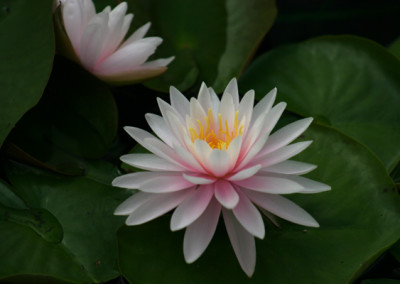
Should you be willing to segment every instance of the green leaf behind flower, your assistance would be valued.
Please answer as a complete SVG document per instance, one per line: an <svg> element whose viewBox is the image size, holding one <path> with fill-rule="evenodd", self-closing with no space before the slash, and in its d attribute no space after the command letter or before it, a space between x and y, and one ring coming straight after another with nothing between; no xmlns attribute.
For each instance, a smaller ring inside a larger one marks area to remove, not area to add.
<svg viewBox="0 0 400 284"><path fill-rule="evenodd" d="M263 37L272 25L276 15L275 0L252 0L248 1L236 0L214 1L210 0L202 1L193 1L175 0L171 1L149 0L128 0L129 11L135 14L133 25L135 29L151 20L152 24L149 35L162 37L164 41L155 54L154 58L175 56L175 60L168 66L168 70L162 76L144 83L148 87L167 92L170 86L172 85L183 91L204 81L207 85L215 87L217 92L221 92L231 78L239 76L248 61ZM98 1L98 12L102 9L103 1Z"/></svg>
<svg viewBox="0 0 400 284"><path fill-rule="evenodd" d="M169 215L143 225L128 227L124 226L118 232L120 264L123 275L132 283L280 283L323 283L350 283L361 273L385 250L396 241L400 232L400 200L393 183L379 160L366 148L355 141L329 127L317 126L313 125L301 138L301 140L314 140L313 144L294 160L316 163L319 167L308 176L332 186L332 191L317 194L287 195L316 218L320 224L320 228L309 228L282 221L280 230L266 222L266 236L264 240L257 240L257 261L255 273L251 279L247 278L237 262L221 220L215 236L204 254L194 264L185 264L183 256L183 232L174 233L169 230Z"/></svg>
<svg viewBox="0 0 400 284"><path fill-rule="evenodd" d="M359 141L367 146L377 154L389 171L393 169L400 159L400 113L397 109L400 105L400 61L383 47L369 40L352 36L328 36L310 40L297 44L286 46L266 53L254 61L243 76L239 84L242 91L254 88L259 99L267 92L274 87L278 88L278 100L287 102L289 110L303 116L312 116L318 123L332 127Z"/></svg>
<svg viewBox="0 0 400 284"><path fill-rule="evenodd" d="M77 178L68 178L37 169L12 162L7 162L5 166L7 177L11 182L12 188L0 182L0 192L8 191L14 201L19 198L25 203L26 207L16 208L8 201L0 198L0 256L0 279L11 278L20 283L32 283L37 275L40 283L42 277L49 277L75 283L97 283L110 280L120 275L116 267L117 253L117 246L115 231L123 222L122 218L113 216L113 209L127 197L126 191L110 187L110 183L116 172L114 167L104 162L98 162L92 163L85 176ZM30 274L35 276L23 277Z"/></svg>
<svg viewBox="0 0 400 284"><path fill-rule="evenodd" d="M0 104L1 108L0 117L0 146L16 123L23 115L27 111L37 103L42 95L51 71L54 54L54 38L52 22L52 0L35 1L27 0L16 0L12 1L2 1L0 4L3 9L0 21L0 84L1 88L0 95Z"/></svg>

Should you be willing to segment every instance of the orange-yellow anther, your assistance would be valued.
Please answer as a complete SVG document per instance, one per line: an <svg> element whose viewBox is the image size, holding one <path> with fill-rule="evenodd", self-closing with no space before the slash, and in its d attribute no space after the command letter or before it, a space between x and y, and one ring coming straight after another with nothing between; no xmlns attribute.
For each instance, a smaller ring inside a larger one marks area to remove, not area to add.
<svg viewBox="0 0 400 284"><path fill-rule="evenodd" d="M218 117L218 126L214 121L214 116L211 107L208 111L208 116L204 117L205 127L200 120L196 120L199 126L198 131L191 127L189 128L189 132L192 143L193 142L198 139L206 141L212 149L218 148L216 149L226 150L233 139L242 134L243 130L243 125L239 125L238 116L239 112L237 110L233 118L233 128L230 132L229 125L227 118L223 123L222 116L219 112Z"/></svg>

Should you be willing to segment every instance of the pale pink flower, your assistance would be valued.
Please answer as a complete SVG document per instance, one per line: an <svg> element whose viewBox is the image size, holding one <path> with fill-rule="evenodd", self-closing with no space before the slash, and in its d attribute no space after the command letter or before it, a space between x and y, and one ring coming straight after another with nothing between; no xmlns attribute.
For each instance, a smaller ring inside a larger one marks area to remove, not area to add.
<svg viewBox="0 0 400 284"><path fill-rule="evenodd" d="M127 33L133 18L133 14L126 14L127 10L127 2L122 2L112 10L108 5L102 12L97 14L92 0L63 0L58 3L60 3L64 29L74 50L75 56L82 66L96 76L103 80L111 82L132 82L144 80L161 74L167 69L167 65L175 58L173 57L146 62L149 57L154 53L156 49L163 41L160 37L144 37L150 27L150 23L146 24L137 30L127 39L123 41Z"/></svg>
<svg viewBox="0 0 400 284"><path fill-rule="evenodd" d="M162 116L146 114L147 121L158 138L143 130L133 127L124 127L129 135L153 154L130 154L120 157L123 162L146 171L131 173L116 178L113 182L114 186L139 190L119 206L115 211L115 215L129 215L126 221L126 225L138 225L151 220L175 208L171 218L170 226L172 231L186 228L183 249L186 262L191 264L203 253L211 240L216 228L221 211L234 251L242 268L249 277L253 274L256 260L256 252L254 236L263 239L265 232L263 219L257 207L268 216L270 213L297 224L313 227L319 226L316 220L304 210L279 194L304 193L315 193L330 190L328 185L299 176L313 170L317 166L302 162L288 160L309 146L312 141L305 141L289 144L306 130L313 118L305 118L290 124L271 134L271 132L285 108L286 104L282 102L272 107L276 94L276 88L267 94L253 109L254 91L248 91L239 103L237 83L234 78L226 88L220 101L212 89L202 85L197 99L193 98L188 101L175 87L170 89L171 105L158 98L158 103Z"/></svg>

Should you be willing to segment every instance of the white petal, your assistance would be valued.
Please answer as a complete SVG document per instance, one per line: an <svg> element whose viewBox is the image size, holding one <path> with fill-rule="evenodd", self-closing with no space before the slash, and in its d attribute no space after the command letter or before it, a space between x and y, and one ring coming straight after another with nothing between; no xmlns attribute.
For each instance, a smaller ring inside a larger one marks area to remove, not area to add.
<svg viewBox="0 0 400 284"><path fill-rule="evenodd" d="M211 97L208 89L204 82L201 85L200 90L198 96L198 100L204 110L204 111L208 113L208 109L211 109L212 111L212 106Z"/></svg>
<svg viewBox="0 0 400 284"><path fill-rule="evenodd" d="M176 58L173 56L166 58L161 58L154 60L148 61L142 64L141 66L144 67L164 67L166 66L174 60Z"/></svg>
<svg viewBox="0 0 400 284"><path fill-rule="evenodd" d="M250 90L244 95L239 105L238 111L239 111L238 119L240 122L243 118L247 119L243 129L244 135L247 131L248 125L249 125L252 117L254 101L254 97L255 93L254 90Z"/></svg>
<svg viewBox="0 0 400 284"><path fill-rule="evenodd" d="M156 135L168 145L172 148L173 145L178 143L178 141L174 135L172 134L163 117L153 114L149 114L149 113L145 115L146 120L150 127Z"/></svg>
<svg viewBox="0 0 400 284"><path fill-rule="evenodd" d="M285 174L300 175L305 174L313 170L317 167L316 165L305 163L291 160L287 160L285 161L262 169L261 172L265 172L276 173Z"/></svg>
<svg viewBox="0 0 400 284"><path fill-rule="evenodd" d="M250 148L249 148L247 153L243 153L243 157L244 157L240 162L237 168L241 169L245 167L246 167L247 164L252 161L255 156L258 155L261 150L264 146L269 136L268 134L263 134L265 135L261 135Z"/></svg>
<svg viewBox="0 0 400 284"><path fill-rule="evenodd" d="M210 97L211 97L212 108L212 112L215 114L217 114L219 110L220 101L214 90L211 88L209 88Z"/></svg>
<svg viewBox="0 0 400 284"><path fill-rule="evenodd" d="M204 117L207 117L206 110L204 110L202 106L197 99L193 98L191 98L190 101L190 114L191 118L197 121L198 120L199 120L205 125Z"/></svg>
<svg viewBox="0 0 400 284"><path fill-rule="evenodd" d="M141 129L134 127L124 127L124 130L134 139L142 146L151 152L164 159L170 162L179 166L183 166L179 161L179 157L174 150L159 140L151 134Z"/></svg>
<svg viewBox="0 0 400 284"><path fill-rule="evenodd" d="M239 197L239 202L237 206L232 210L236 218L243 227L251 234L261 239L263 239L265 235L265 230L263 220L261 215L257 208L253 205L247 197L240 190L238 191Z"/></svg>
<svg viewBox="0 0 400 284"><path fill-rule="evenodd" d="M288 177L288 178L304 187L304 190L300 191L300 193L317 193L331 190L330 186L323 183L299 176L294 176L292 175Z"/></svg>
<svg viewBox="0 0 400 284"><path fill-rule="evenodd" d="M126 174L118 177L113 180L112 183L113 186L118 187L132 189L137 189L141 186L140 185L150 180L154 177L158 175L158 173L148 172L136 172L134 173Z"/></svg>
<svg viewBox="0 0 400 284"><path fill-rule="evenodd" d="M230 169L235 165L231 165L230 160L230 158L228 152L224 150L214 149L213 149L208 159L207 168L207 169L211 171L213 175L217 177L221 177L226 175L229 169Z"/></svg>
<svg viewBox="0 0 400 284"><path fill-rule="evenodd" d="M275 126L282 114L287 105L285 102L281 102L272 108L269 112L266 119L261 131L263 133L270 133Z"/></svg>
<svg viewBox="0 0 400 284"><path fill-rule="evenodd" d="M211 154L212 150L208 144L203 140L197 139L194 144L194 153L197 159L204 168L208 170L208 159Z"/></svg>
<svg viewBox="0 0 400 284"><path fill-rule="evenodd" d="M237 82L236 78L233 78L228 84L224 91L221 101L223 100L225 95L229 93L232 98L233 104L234 105L234 109L237 109L239 105L239 95Z"/></svg>
<svg viewBox="0 0 400 284"><path fill-rule="evenodd" d="M147 202L143 204L138 208L127 218L126 223L128 225L139 225L154 219L166 213L174 208L180 204L191 191L192 190L186 190L188 191L183 191L166 194L157 194L153 196Z"/></svg>
<svg viewBox="0 0 400 284"><path fill-rule="evenodd" d="M229 145L227 150L226 150L228 154L230 159L230 163L231 167L230 166L229 171L232 170L235 166L239 157L242 145L242 136L238 136L234 138Z"/></svg>
<svg viewBox="0 0 400 284"><path fill-rule="evenodd" d="M257 173L260 170L261 166L262 165L256 165L252 167L251 167L241 170L228 178L226 178L230 181L237 181L246 179L251 177Z"/></svg>
<svg viewBox="0 0 400 284"><path fill-rule="evenodd" d="M158 37L148 37L125 46L118 49L112 54L105 59L96 66L96 73L102 74L106 74L124 71L129 70L144 63L148 58L148 57L154 53L158 45L161 45L162 39Z"/></svg>
<svg viewBox="0 0 400 284"><path fill-rule="evenodd" d="M215 189L215 196L218 201L225 207L229 209L233 208L238 204L239 200L239 196L238 194L230 182L223 180L219 180L218 182L214 183Z"/></svg>
<svg viewBox="0 0 400 284"><path fill-rule="evenodd" d="M278 195L265 194L263 193L247 190L245 192L248 197L256 204L271 213L281 218L297 224L313 227L319 227L318 222L308 213L303 209L288 199Z"/></svg>
<svg viewBox="0 0 400 284"><path fill-rule="evenodd" d="M175 173L177 172L162 173L158 172L151 180L148 180L140 185L139 189L145 192L154 193L165 193L183 190L193 186L193 184L183 177L181 172Z"/></svg>
<svg viewBox="0 0 400 284"><path fill-rule="evenodd" d="M213 198L202 215L186 229L184 237L184 255L186 263L191 263L198 259L205 250L210 242L215 232L218 222L221 209L221 205Z"/></svg>
<svg viewBox="0 0 400 284"><path fill-rule="evenodd" d="M171 224L170 226L172 231L179 230L188 226L192 224L195 220L199 218L201 214L205 211L209 204L213 196L213 186L209 185L199 187L191 193L186 198L176 209L173 214L171 218Z"/></svg>
<svg viewBox="0 0 400 284"><path fill-rule="evenodd" d="M257 155L253 160L251 163L257 164L261 164L264 167L268 167L279 163L289 159L301 152L309 146L312 142L313 141L304 141L292 144L283 147L271 153L264 155Z"/></svg>
<svg viewBox="0 0 400 284"><path fill-rule="evenodd" d="M227 121L229 129L229 132L233 130L234 124L234 120L236 109L234 105L233 96L229 93L225 93L221 99L221 102L219 106L218 114L221 114L222 124L225 125L225 121Z"/></svg>
<svg viewBox="0 0 400 284"><path fill-rule="evenodd" d="M183 173L183 177L190 182L194 184L210 184L215 182L216 180L216 179L207 175L193 174L189 174Z"/></svg>
<svg viewBox="0 0 400 284"><path fill-rule="evenodd" d="M175 145L174 149L181 159L181 161L189 170L205 174L207 173L199 163L194 157L191 152L188 151L184 148L180 146Z"/></svg>
<svg viewBox="0 0 400 284"><path fill-rule="evenodd" d="M171 86L170 89L170 97L171 105L177 112L180 116L182 120L183 121L184 121L186 116L190 113L190 105L188 99L178 90L175 87Z"/></svg>
<svg viewBox="0 0 400 284"><path fill-rule="evenodd" d="M120 160L127 164L141 169L153 171L181 171L185 170L184 168L172 163L168 162L168 161L153 154L127 154L120 157Z"/></svg>
<svg viewBox="0 0 400 284"><path fill-rule="evenodd" d="M300 135L308 128L311 123L313 119L311 118L306 118L297 121L286 126L277 131L270 136L261 154L266 154L274 151L280 148L289 144Z"/></svg>
<svg viewBox="0 0 400 284"><path fill-rule="evenodd" d="M83 33L78 52L78 56L83 66L89 70L92 71L101 55L101 52L103 48L105 36L107 32L108 26L107 28L108 17L107 13L101 12L103 13L96 14L90 21L88 25Z"/></svg>
<svg viewBox="0 0 400 284"><path fill-rule="evenodd" d="M234 183L242 187L266 193L275 194L288 194L301 192L305 188L297 182L285 178L270 176L263 176L255 175L245 180L235 181Z"/></svg>
<svg viewBox="0 0 400 284"><path fill-rule="evenodd" d="M142 192L138 191L140 192L135 193L130 197L123 202L115 209L114 214L115 215L129 215L143 204L147 202L147 201L155 195L147 193Z"/></svg>
<svg viewBox="0 0 400 284"><path fill-rule="evenodd" d="M250 277L251 277L254 272L256 260L256 253L255 242L254 237L243 228L233 215L231 211L224 209L222 211L226 228L233 248L240 265L244 272Z"/></svg>
<svg viewBox="0 0 400 284"><path fill-rule="evenodd" d="M251 124L258 119L259 116L265 113L268 113L272 106L275 100L276 96L277 89L275 87L274 89L269 92L269 93L265 95L263 99L257 103L253 110L253 114L251 122Z"/></svg>
<svg viewBox="0 0 400 284"><path fill-rule="evenodd" d="M142 39L149 29L151 25L151 23L149 22L147 23L135 31L121 46L121 48L123 48L128 45L132 44L134 42Z"/></svg>

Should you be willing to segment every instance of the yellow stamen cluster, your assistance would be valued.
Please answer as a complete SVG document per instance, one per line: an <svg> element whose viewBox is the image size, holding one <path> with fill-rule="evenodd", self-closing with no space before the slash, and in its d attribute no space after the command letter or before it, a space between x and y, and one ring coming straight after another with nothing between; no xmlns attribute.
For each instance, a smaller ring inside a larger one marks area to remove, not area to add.
<svg viewBox="0 0 400 284"><path fill-rule="evenodd" d="M243 129L243 125L239 125L238 116L239 112L237 110L234 117L234 123L233 128L230 132L228 121L226 119L223 124L222 118L220 112L218 115L218 127L215 123L213 113L210 107L208 110L208 116L204 118L206 126L204 127L201 121L197 120L199 127L199 131L191 127L189 129L190 137L193 143L198 139L204 140L208 143L211 148L215 149L226 150L233 139L238 136L242 135Z"/></svg>

